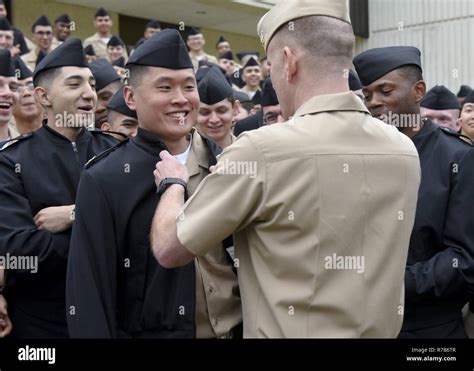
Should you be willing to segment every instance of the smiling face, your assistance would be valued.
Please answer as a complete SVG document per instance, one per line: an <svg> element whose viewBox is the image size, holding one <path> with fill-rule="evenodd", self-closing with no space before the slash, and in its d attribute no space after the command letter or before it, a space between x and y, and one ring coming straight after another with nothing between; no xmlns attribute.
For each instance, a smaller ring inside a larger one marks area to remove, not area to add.
<svg viewBox="0 0 474 371"><path fill-rule="evenodd" d="M124 53L124 49L123 46L119 45L120 46L108 46L107 49L107 53L109 57L109 58L112 62L117 60L123 56L124 56L123 51Z"/></svg>
<svg viewBox="0 0 474 371"><path fill-rule="evenodd" d="M367 107L373 116L379 118L391 114L419 114L420 111L419 104L425 92L425 87L424 83L420 84L409 79L397 69L390 72L363 88L364 100Z"/></svg>
<svg viewBox="0 0 474 371"><path fill-rule="evenodd" d="M14 39L14 35L13 31L8 31L0 30L0 49L6 48L4 49L10 49L13 47Z"/></svg>
<svg viewBox="0 0 474 371"><path fill-rule="evenodd" d="M187 40L187 44L190 50L193 52L197 53L202 51L205 44L205 40L203 35L201 34L195 34L197 35L192 35L188 36Z"/></svg>
<svg viewBox="0 0 474 371"><path fill-rule="evenodd" d="M242 80L246 83L246 85L253 89L258 88L262 78L261 69L259 66L251 66L253 67L248 67L244 68L242 76Z"/></svg>
<svg viewBox="0 0 474 371"><path fill-rule="evenodd" d="M473 140L474 140L474 103L465 103L463 106L460 117L459 122L461 126L461 130L462 134L467 136Z"/></svg>
<svg viewBox="0 0 474 371"><path fill-rule="evenodd" d="M109 34L112 27L113 23L110 17L111 16L100 16L95 18L94 24L97 31L101 34Z"/></svg>
<svg viewBox="0 0 474 371"><path fill-rule="evenodd" d="M221 101L212 105L208 105L202 102L200 104L199 112L197 120L197 126L199 130L205 137L210 139L217 143L229 138L231 134L234 111L231 103L227 98Z"/></svg>
<svg viewBox="0 0 474 371"><path fill-rule="evenodd" d="M16 77L10 77L0 76L0 125L8 124L12 116L14 105L16 105L18 101L18 83Z"/></svg>
<svg viewBox="0 0 474 371"><path fill-rule="evenodd" d="M45 50L49 50L51 46L53 38L53 31L51 26L36 26L34 31L33 38L35 43L40 49Z"/></svg>
<svg viewBox="0 0 474 371"><path fill-rule="evenodd" d="M193 70L189 69L175 70L158 67L147 67L141 73L136 82L132 70L131 75L130 86L125 88L124 93L125 99L130 109L136 111L140 127L157 134L165 140L179 140L189 132L196 120L199 106L199 97Z"/></svg>
<svg viewBox="0 0 474 371"><path fill-rule="evenodd" d="M54 30L56 38L60 41L66 41L66 39L70 36L71 32L70 25L69 23L61 22L60 21L55 23L55 30Z"/></svg>
<svg viewBox="0 0 474 371"><path fill-rule="evenodd" d="M39 86L35 88L35 95L38 101L41 103L48 113L49 118L53 119L55 127L71 127L78 128L89 125L93 123L94 115L94 110L97 100L97 96L95 90L95 80L89 68L68 66L61 68L60 72L50 81L43 86ZM65 116L78 118L75 122L65 122L62 120Z"/></svg>
<svg viewBox="0 0 474 371"><path fill-rule="evenodd" d="M30 120L35 118L42 114L42 107L36 100L33 93L34 89L33 83L33 79L34 78L30 77L24 80L18 81L18 89L19 99L18 104L14 106L13 114L15 118L19 118L27 120Z"/></svg>

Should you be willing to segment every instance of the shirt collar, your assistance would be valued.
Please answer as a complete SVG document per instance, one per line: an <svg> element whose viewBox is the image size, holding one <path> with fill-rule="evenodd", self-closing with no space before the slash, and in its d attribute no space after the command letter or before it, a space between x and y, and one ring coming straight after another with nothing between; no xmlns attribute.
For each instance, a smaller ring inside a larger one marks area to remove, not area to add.
<svg viewBox="0 0 474 371"><path fill-rule="evenodd" d="M360 98L355 95L352 91L347 91L349 92L314 96L301 105L296 111L293 117L296 117L323 112L338 111L357 111L364 112L370 115L370 113Z"/></svg>
<svg viewBox="0 0 474 371"><path fill-rule="evenodd" d="M131 140L141 148L153 156L158 157L160 152L167 149L165 144L159 135L139 127L136 136Z"/></svg>

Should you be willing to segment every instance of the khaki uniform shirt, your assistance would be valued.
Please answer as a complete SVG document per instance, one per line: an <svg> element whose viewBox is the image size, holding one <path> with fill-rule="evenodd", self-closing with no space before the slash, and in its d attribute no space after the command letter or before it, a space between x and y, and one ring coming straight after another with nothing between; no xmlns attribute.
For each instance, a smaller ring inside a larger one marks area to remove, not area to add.
<svg viewBox="0 0 474 371"><path fill-rule="evenodd" d="M234 327L242 322L242 311L237 277L233 270L225 251L220 243L216 243L210 253L195 259L196 283L196 310L195 314L196 324L196 338L211 338L220 337L226 334ZM209 174L207 150L197 131L193 131L193 138L192 149L186 162L190 178L188 184L188 191L190 195L195 191L204 177Z"/></svg>
<svg viewBox="0 0 474 371"><path fill-rule="evenodd" d="M90 37L86 38L83 43L84 48L85 47L91 44L93 48L98 59L99 58L104 58L108 59L107 48L107 44L103 42L99 34L97 33L96 33ZM124 58L126 59L128 58L128 54L126 49L124 46Z"/></svg>
<svg viewBox="0 0 474 371"><path fill-rule="evenodd" d="M199 66L199 61L194 53L189 53L189 55L192 61L194 70L195 72L198 70ZM213 56L208 54L204 53L204 58L203 58L200 60L205 60L213 63L218 64L217 58Z"/></svg>
<svg viewBox="0 0 474 371"><path fill-rule="evenodd" d="M56 37L53 37L52 46L51 45L51 50L53 50L63 43L63 41L59 41Z"/></svg>
<svg viewBox="0 0 474 371"><path fill-rule="evenodd" d="M30 52L21 56L21 58L31 71L35 71L34 70L36 66L36 62L38 58L38 54L36 46L32 48L31 47Z"/></svg>
<svg viewBox="0 0 474 371"><path fill-rule="evenodd" d="M21 57L23 61L29 68L32 72L34 71L38 57L38 53L37 48L36 46L33 46L28 53L23 55ZM57 41L54 37L50 49L48 53L55 49L59 44L55 44L55 40Z"/></svg>
<svg viewBox="0 0 474 371"><path fill-rule="evenodd" d="M17 129L16 126L13 116L12 118L8 124L9 126L8 131L9 129L9 135L11 139L15 138L19 136L20 136L20 134Z"/></svg>
<svg viewBox="0 0 474 371"><path fill-rule="evenodd" d="M260 88L255 91L249 91L246 85L245 86L237 90L239 91L247 94L251 100L253 98L257 91L261 91L261 89Z"/></svg>
<svg viewBox="0 0 474 371"><path fill-rule="evenodd" d="M372 117L360 99L351 92L313 97L301 106L290 121L243 133L235 143L225 149L219 159L216 172L207 177L182 208L182 217L176 219L178 240L190 251L197 256L208 253L211 246L233 232L243 310L244 337L320 337L324 338L397 337L403 318L403 293L405 269L410 236L414 221L420 175L418 154L411 140L396 129Z"/></svg>

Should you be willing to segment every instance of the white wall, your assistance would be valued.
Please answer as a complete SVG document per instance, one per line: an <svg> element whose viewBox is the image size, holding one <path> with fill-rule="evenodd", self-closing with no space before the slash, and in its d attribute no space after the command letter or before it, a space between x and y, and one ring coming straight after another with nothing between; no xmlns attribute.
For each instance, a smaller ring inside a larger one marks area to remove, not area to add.
<svg viewBox="0 0 474 371"><path fill-rule="evenodd" d="M405 45L418 47L421 51L424 78L427 83L428 89L435 85L445 85L456 94L461 84L467 84L474 88L474 0L369 0L369 19L370 35L368 39L357 38L355 53L374 47Z"/></svg>

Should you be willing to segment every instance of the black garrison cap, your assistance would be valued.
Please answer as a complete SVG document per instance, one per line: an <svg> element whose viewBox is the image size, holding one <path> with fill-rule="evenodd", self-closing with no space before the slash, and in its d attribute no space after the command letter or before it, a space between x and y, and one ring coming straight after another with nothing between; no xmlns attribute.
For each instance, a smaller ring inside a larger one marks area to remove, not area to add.
<svg viewBox="0 0 474 371"><path fill-rule="evenodd" d="M202 34L201 30L199 28L195 27L192 27L189 29L188 36L192 36L200 34Z"/></svg>
<svg viewBox="0 0 474 371"><path fill-rule="evenodd" d="M394 47L386 47L370 49L359 54L354 58L353 63L355 67L362 85L367 86L383 76L396 69L409 65L414 65L421 69L421 53L418 48L409 46L396 46Z"/></svg>
<svg viewBox="0 0 474 371"><path fill-rule="evenodd" d="M161 25L160 25L159 21L155 20L151 20L146 24L145 28L161 29Z"/></svg>
<svg viewBox="0 0 474 371"><path fill-rule="evenodd" d="M84 53L81 40L77 38L72 38L62 43L49 54L38 64L37 64L33 74L34 78L40 73L48 69L69 66L82 67L86 68L89 67Z"/></svg>
<svg viewBox="0 0 474 371"><path fill-rule="evenodd" d="M264 83L263 89L262 92L261 104L263 107L267 106L271 106L278 105L279 103L276 92L275 91L273 87L272 82L270 78L267 78Z"/></svg>
<svg viewBox="0 0 474 371"><path fill-rule="evenodd" d="M193 65L185 44L178 31L174 29L166 29L153 35L137 48L128 60L127 65L137 65L175 69L175 70L193 68Z"/></svg>
<svg viewBox="0 0 474 371"><path fill-rule="evenodd" d="M259 62L254 58L249 58L249 59L245 65L244 64L243 69L248 68L246 67L260 66Z"/></svg>
<svg viewBox="0 0 474 371"><path fill-rule="evenodd" d="M228 52L225 52L221 54L220 55L218 59L223 59L234 60L234 57L232 52L230 51L226 51Z"/></svg>
<svg viewBox="0 0 474 371"><path fill-rule="evenodd" d="M32 32L34 32L36 26L52 26L49 20L45 15L42 15L33 23L32 28Z"/></svg>
<svg viewBox="0 0 474 371"><path fill-rule="evenodd" d="M90 63L89 67L96 81L96 92L101 90L111 83L115 81L119 81L120 77L116 71L110 63L104 58L100 58Z"/></svg>
<svg viewBox="0 0 474 371"><path fill-rule="evenodd" d="M258 59L260 55L258 51L241 51L236 54L240 61L242 61L243 58L248 55L255 55Z"/></svg>
<svg viewBox="0 0 474 371"><path fill-rule="evenodd" d="M110 16L110 15L107 10L106 10L102 7L98 9L95 15L95 18L100 17Z"/></svg>
<svg viewBox="0 0 474 371"><path fill-rule="evenodd" d="M10 51L7 49L0 49L0 76L9 77L14 77L15 75L15 70L13 62L11 56Z"/></svg>
<svg viewBox="0 0 474 371"><path fill-rule="evenodd" d="M229 83L219 70L217 67L213 66L205 70L206 72L200 80L198 84L198 90L200 98L200 101L206 104L211 105L215 104L229 97L233 96L233 91Z"/></svg>
<svg viewBox="0 0 474 371"><path fill-rule="evenodd" d="M351 70L349 70L349 80L348 78L349 83L349 87L351 91L354 91L362 89L363 87L359 79L359 78L355 72Z"/></svg>
<svg viewBox="0 0 474 371"><path fill-rule="evenodd" d="M63 23L67 23L67 24L71 23L71 20L68 14L62 14L55 19L55 23L61 22Z"/></svg>
<svg viewBox="0 0 474 371"><path fill-rule="evenodd" d="M251 100L248 94L246 94L246 93L234 90L233 92L234 96L235 99L240 101L241 103L250 102L251 102Z"/></svg>
<svg viewBox="0 0 474 371"><path fill-rule="evenodd" d="M130 110L130 109L125 102L123 91L124 91L124 87L122 87L116 92L110 101L107 106L108 109L111 110L115 111L129 117L135 118L136 119L137 118L136 111L134 111Z"/></svg>
<svg viewBox="0 0 474 371"><path fill-rule="evenodd" d="M254 103L254 105L261 105L262 101L262 94L260 90L258 90L254 95L251 100L252 103Z"/></svg>
<svg viewBox="0 0 474 371"><path fill-rule="evenodd" d="M459 109L460 107L459 102L456 96L448 89L442 85L437 85L430 89L425 95L420 103L420 106L426 108L434 110L438 110Z"/></svg>
<svg viewBox="0 0 474 371"><path fill-rule="evenodd" d="M125 45L121 38L117 36L113 35L109 40L107 44L107 47L112 46L112 47L119 46L125 46Z"/></svg>
<svg viewBox="0 0 474 371"><path fill-rule="evenodd" d="M461 98L463 97L467 97L470 93L472 90L472 88L470 86L466 85L462 85L459 90L457 94L457 97Z"/></svg>
<svg viewBox="0 0 474 371"><path fill-rule="evenodd" d="M212 62L206 61L207 60L202 60L198 62L198 67L199 69L207 67L209 68L213 67L217 67L222 73L225 77L226 73L225 69L224 69L218 65Z"/></svg>
<svg viewBox="0 0 474 371"><path fill-rule="evenodd" d="M471 91L466 97L463 103L463 107L466 103L474 103L474 91Z"/></svg>
<svg viewBox="0 0 474 371"><path fill-rule="evenodd" d="M84 50L85 54L89 56L95 56L96 54L94 49L92 45L89 45L84 48Z"/></svg>
<svg viewBox="0 0 474 371"><path fill-rule="evenodd" d="M1 18L0 16L0 30L5 31L13 31L12 27L7 18L2 16Z"/></svg>
<svg viewBox="0 0 474 371"><path fill-rule="evenodd" d="M217 47L220 43L228 41L221 35L217 41L216 46Z"/></svg>
<svg viewBox="0 0 474 371"><path fill-rule="evenodd" d="M17 76L18 80L25 80L25 79L33 76L32 72L23 61L20 57L16 57L14 61L15 71L15 75Z"/></svg>

